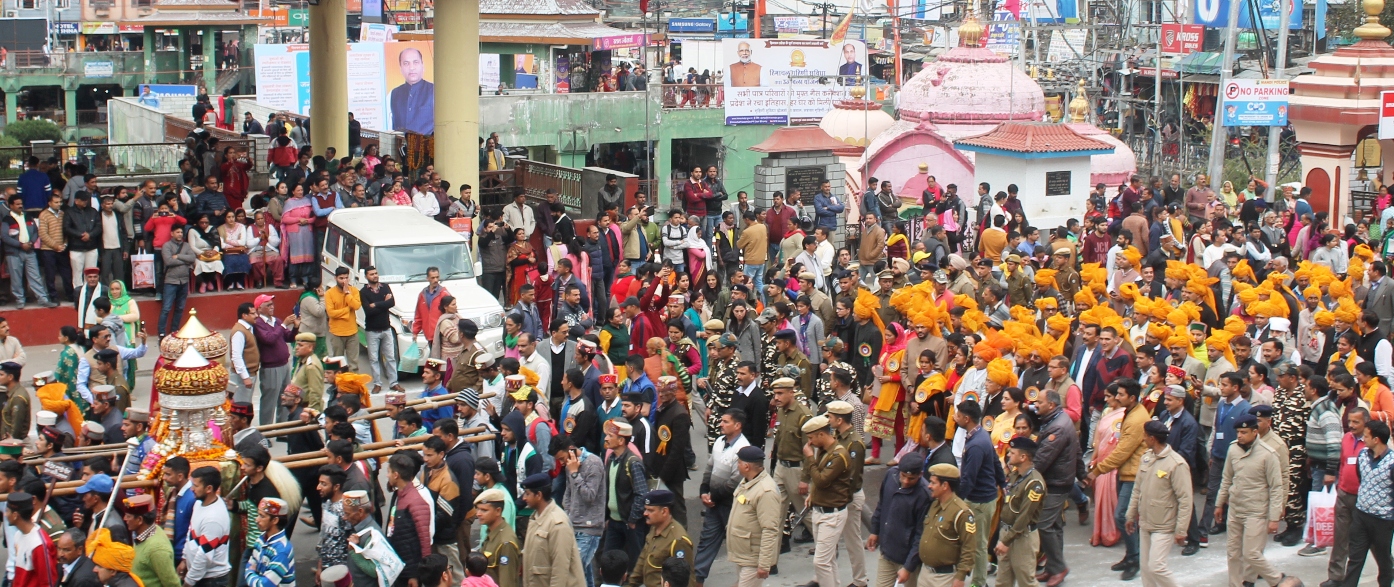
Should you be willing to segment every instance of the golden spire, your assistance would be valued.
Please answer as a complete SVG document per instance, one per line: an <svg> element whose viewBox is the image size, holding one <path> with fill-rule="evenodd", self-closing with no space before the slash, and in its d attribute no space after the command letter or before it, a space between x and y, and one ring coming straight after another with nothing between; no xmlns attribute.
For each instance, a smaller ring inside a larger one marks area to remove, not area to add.
<svg viewBox="0 0 1394 587"><path fill-rule="evenodd" d="M1383 0L1364 0L1361 5L1366 15L1366 23L1354 29L1354 35L1363 40L1378 40L1386 38L1391 34L1391 30L1379 23L1379 16L1383 11L1385 4Z"/></svg>
<svg viewBox="0 0 1394 587"><path fill-rule="evenodd" d="M189 318L185 324L178 332L175 336L184 339L197 339L206 337L212 334L197 318L197 310L192 308L189 312Z"/></svg>
<svg viewBox="0 0 1394 587"><path fill-rule="evenodd" d="M1085 87L1086 83L1083 78L1078 81L1076 97L1069 102L1068 110L1071 122L1076 123L1082 123L1087 122L1088 114L1090 106Z"/></svg>
<svg viewBox="0 0 1394 587"><path fill-rule="evenodd" d="M960 46L971 47L979 47L981 37L984 32L984 28L977 20L974 12L969 11L968 15L960 25L958 29L959 34ZM1377 0L1366 0L1369 1L1379 1Z"/></svg>

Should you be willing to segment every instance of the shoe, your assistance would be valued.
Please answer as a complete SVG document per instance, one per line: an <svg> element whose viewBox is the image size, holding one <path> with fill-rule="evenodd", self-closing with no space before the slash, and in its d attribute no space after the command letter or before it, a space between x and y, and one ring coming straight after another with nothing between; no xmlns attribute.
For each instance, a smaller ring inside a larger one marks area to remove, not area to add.
<svg viewBox="0 0 1394 587"><path fill-rule="evenodd" d="M1198 545L1202 548L1208 548L1209 544L1208 536L1202 535L1198 541Z"/></svg>
<svg viewBox="0 0 1394 587"><path fill-rule="evenodd" d="M1294 547L1303 542L1303 538L1300 530L1291 534L1279 542L1286 547Z"/></svg>
<svg viewBox="0 0 1394 587"><path fill-rule="evenodd" d="M25 304L23 303L20 303L16 304L16 309L19 310L24 310L25 308Z"/></svg>
<svg viewBox="0 0 1394 587"><path fill-rule="evenodd" d="M1328 580L1321 583L1318 587L1339 587L1340 583L1332 580Z"/></svg>
<svg viewBox="0 0 1394 587"><path fill-rule="evenodd" d="M308 527L313 529L318 530L318 526L314 524L313 519L305 516L299 517L299 522L304 525Z"/></svg>
<svg viewBox="0 0 1394 587"><path fill-rule="evenodd" d="M1192 556L1198 553L1200 546L1196 543L1191 542L1185 545L1182 552L1183 556Z"/></svg>
<svg viewBox="0 0 1394 587"><path fill-rule="evenodd" d="M996 575L998 568L998 563L990 563L988 570L988 575Z"/></svg>
<svg viewBox="0 0 1394 587"><path fill-rule="evenodd" d="M1254 587L1255 583L1250 581L1246 581L1242 583L1243 587Z"/></svg>
<svg viewBox="0 0 1394 587"><path fill-rule="evenodd" d="M1043 571L1038 573L1035 577L1037 581L1041 583L1045 583L1052 576Z"/></svg>
<svg viewBox="0 0 1394 587"><path fill-rule="evenodd" d="M791 541L796 544L805 544L812 543L814 539L810 532L808 532L807 528L801 526L801 533L795 533Z"/></svg>
<svg viewBox="0 0 1394 587"><path fill-rule="evenodd" d="M773 576L778 574L778 565L776 564L770 568L769 573L772 577Z"/></svg>
<svg viewBox="0 0 1394 587"><path fill-rule="evenodd" d="M864 460L864 466L871 466L880 465L881 461L877 458L868 457L868 458Z"/></svg>
<svg viewBox="0 0 1394 587"><path fill-rule="evenodd" d="M1224 524L1215 524L1208 533L1210 535L1225 534L1227 531L1227 526Z"/></svg>
<svg viewBox="0 0 1394 587"><path fill-rule="evenodd" d="M780 554L785 554L791 552L791 546L788 538L786 536L781 542Z"/></svg>
<svg viewBox="0 0 1394 587"><path fill-rule="evenodd" d="M1140 566L1134 563L1122 572L1120 579L1123 581L1130 581L1135 579L1138 575L1140 570Z"/></svg>
<svg viewBox="0 0 1394 587"><path fill-rule="evenodd" d="M1116 572L1123 571L1132 566L1132 561L1126 558L1114 564L1109 569Z"/></svg>
<svg viewBox="0 0 1394 587"><path fill-rule="evenodd" d="M404 393L406 392L405 388L401 385L400 384L396 384L391 387L391 389L395 391Z"/></svg>
<svg viewBox="0 0 1394 587"><path fill-rule="evenodd" d="M1050 576L1046 582L1046 587L1058 587L1069 573L1069 569L1068 568L1055 575Z"/></svg>
<svg viewBox="0 0 1394 587"><path fill-rule="evenodd" d="M1090 519L1088 509L1088 502L1079 506L1078 518L1080 526L1085 526L1089 525Z"/></svg>
<svg viewBox="0 0 1394 587"><path fill-rule="evenodd" d="M1307 545L1296 553L1300 556L1308 557L1325 555L1327 551L1327 547L1317 547L1314 545Z"/></svg>
<svg viewBox="0 0 1394 587"><path fill-rule="evenodd" d="M55 308L60 305L54 302L50 301L48 302L44 302L39 305L44 308Z"/></svg>

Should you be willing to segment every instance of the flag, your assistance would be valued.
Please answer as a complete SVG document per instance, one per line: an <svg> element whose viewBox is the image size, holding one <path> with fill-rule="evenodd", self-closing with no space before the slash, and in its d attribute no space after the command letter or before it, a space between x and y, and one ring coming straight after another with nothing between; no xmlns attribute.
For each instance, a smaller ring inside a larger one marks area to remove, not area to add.
<svg viewBox="0 0 1394 587"><path fill-rule="evenodd" d="M1016 18L1020 19L1021 4L1021 0L1005 0L1003 3L1003 9L1011 13Z"/></svg>
<svg viewBox="0 0 1394 587"><path fill-rule="evenodd" d="M854 11L849 11L835 29L830 37L829 42L831 44L837 44L842 42L845 38L849 30Z"/></svg>

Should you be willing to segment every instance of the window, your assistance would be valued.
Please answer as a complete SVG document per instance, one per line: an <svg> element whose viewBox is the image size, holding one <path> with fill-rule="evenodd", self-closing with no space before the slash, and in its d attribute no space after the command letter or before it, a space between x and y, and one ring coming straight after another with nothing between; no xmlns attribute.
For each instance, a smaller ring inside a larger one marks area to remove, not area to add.
<svg viewBox="0 0 1394 587"><path fill-rule="evenodd" d="M66 9L71 7L71 0L54 0L54 4L56 8L61 9Z"/></svg>
<svg viewBox="0 0 1394 587"><path fill-rule="evenodd" d="M377 264L381 281L392 283L419 281L425 281L425 272L428 267L434 266L440 269L442 280L474 278L473 264L467 243L434 243L404 246L380 247L376 249Z"/></svg>
<svg viewBox="0 0 1394 587"><path fill-rule="evenodd" d="M351 236L346 235L343 240L342 252L339 258L343 266L347 267L352 271L354 262L357 256L357 240Z"/></svg>
<svg viewBox="0 0 1394 587"><path fill-rule="evenodd" d="M359 247L359 257L358 268L365 270L372 265L371 260L371 247L364 245Z"/></svg>
<svg viewBox="0 0 1394 587"><path fill-rule="evenodd" d="M40 8L40 0L20 0L19 5L20 9L36 9Z"/></svg>
<svg viewBox="0 0 1394 587"><path fill-rule="evenodd" d="M323 251L328 255L337 256L340 250L340 246L343 234L337 227L330 226L325 237Z"/></svg>

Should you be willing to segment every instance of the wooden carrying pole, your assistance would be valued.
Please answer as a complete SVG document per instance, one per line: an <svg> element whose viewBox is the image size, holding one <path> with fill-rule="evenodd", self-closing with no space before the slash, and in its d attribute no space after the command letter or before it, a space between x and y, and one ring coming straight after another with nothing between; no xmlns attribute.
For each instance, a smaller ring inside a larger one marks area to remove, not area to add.
<svg viewBox="0 0 1394 587"><path fill-rule="evenodd" d="M306 424L298 422L296 423L301 425L294 427L284 427L268 432L264 432L263 436L267 438L272 438L292 434L317 431L322 429L323 425L319 423ZM448 398L432 402L423 402L410 407L415 407L423 410L427 410L454 403L454 396L449 396ZM385 410L384 413L361 416L349 419L350 422L361 420L379 418L385 416Z"/></svg>
<svg viewBox="0 0 1394 587"><path fill-rule="evenodd" d="M157 487L163 482L159 480L144 480L136 481L134 475L125 477L131 479L122 483L120 489L132 489ZM70 482L61 482L57 484L57 488L52 491L51 495L56 496L60 496L75 495L78 488L84 483L78 480L77 485L64 487L65 483L72 483ZM0 494L0 500L6 500L9 494ZM115 488L112 495L116 494ZM101 515L99 511L97 515Z"/></svg>
<svg viewBox="0 0 1394 587"><path fill-rule="evenodd" d="M78 455L66 455L50 458L35 458L25 459L22 464L29 465L41 465L47 462L63 462L84 461L89 458L96 457L107 457L123 455L129 451L123 449L106 452L85 453Z"/></svg>
<svg viewBox="0 0 1394 587"><path fill-rule="evenodd" d="M317 458L324 458L326 454L322 451L311 451L298 453L273 458L280 463L288 463ZM380 442L363 445L359 447L361 451L368 451L392 447L396 444L397 440L389 440ZM412 438L400 439L403 443L413 445L423 443L432 436L428 434ZM461 435L470 434L475 434L486 431L486 427L480 426L459 431Z"/></svg>
<svg viewBox="0 0 1394 587"><path fill-rule="evenodd" d="M414 445L401 446L403 447L392 446L385 448L355 453L354 460L360 460L390 456L401 450L407 450L414 449ZM322 466L329 463L327 457L318 457L320 458L309 459L290 462L284 465L291 469ZM480 442L496 439L495 434L484 434L462 439L467 442ZM426 437L421 437L423 442Z"/></svg>

